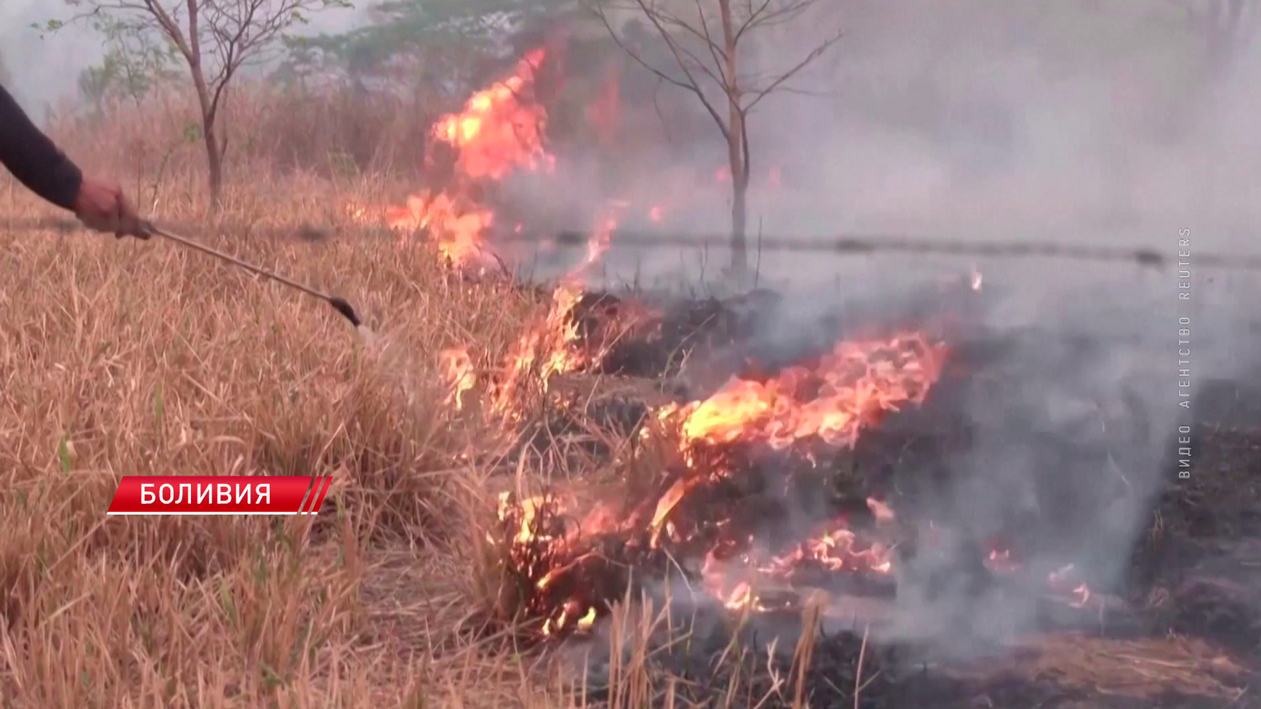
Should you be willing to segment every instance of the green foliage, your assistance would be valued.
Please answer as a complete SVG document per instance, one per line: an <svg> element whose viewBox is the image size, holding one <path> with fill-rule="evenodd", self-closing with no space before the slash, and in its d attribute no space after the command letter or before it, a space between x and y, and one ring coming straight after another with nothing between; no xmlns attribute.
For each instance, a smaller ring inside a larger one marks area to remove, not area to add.
<svg viewBox="0 0 1261 709"><path fill-rule="evenodd" d="M144 42L141 36L130 40L107 41L105 55L99 64L83 69L78 78L79 94L92 105L99 105L109 98L128 97L138 101L156 85L179 75L176 62L177 57L169 47L161 47Z"/></svg>
<svg viewBox="0 0 1261 709"><path fill-rule="evenodd" d="M61 469L64 474L70 474L72 466L72 457L70 451L68 435L63 434L58 443L58 458L60 463Z"/></svg>
<svg viewBox="0 0 1261 709"><path fill-rule="evenodd" d="M318 72L335 72L357 79L381 76L394 59L428 51L432 60L443 53L454 52L464 56L471 54L497 56L504 53L508 39L543 17L553 17L572 4L562 0L379 0L368 8L370 22L363 27L339 34L286 39L289 54L279 73L280 79L295 80Z"/></svg>
<svg viewBox="0 0 1261 709"><path fill-rule="evenodd" d="M50 19L39 29L42 35L55 33L77 20L85 22L102 37L105 54L100 63L86 68L80 73L77 82L80 95L88 102L98 106L109 98L129 97L138 101L157 84L178 74L176 61L178 56L175 46L160 33L151 31L142 17L129 13L92 12L68 21ZM67 5L77 8L84 6L84 0L66 0Z"/></svg>

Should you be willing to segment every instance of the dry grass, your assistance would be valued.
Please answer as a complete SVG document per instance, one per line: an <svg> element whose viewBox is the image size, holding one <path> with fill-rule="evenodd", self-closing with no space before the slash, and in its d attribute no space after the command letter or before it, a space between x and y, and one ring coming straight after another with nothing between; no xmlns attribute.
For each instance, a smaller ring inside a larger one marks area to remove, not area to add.
<svg viewBox="0 0 1261 709"><path fill-rule="evenodd" d="M166 243L121 242L91 234L2 233L0 242L0 486L0 695L14 707L129 706L409 706L443 689L430 665L407 657L425 646L364 640L372 618L365 581L372 578L380 547L414 549L414 564L437 570L454 588L472 582L468 563L458 563L460 498L474 474L463 461L472 433L438 404L446 393L435 371L437 349L474 339L490 351L504 348L523 315L511 292L492 285L468 286L443 274L425 250L400 250L391 239L362 235L317 245L219 238L219 246L352 298L379 337L366 344L330 309ZM244 518L105 518L103 513L123 474L225 474L253 472L335 475L337 514L315 522ZM19 188L9 187L4 212L21 218L39 209ZM272 207L272 218L302 219L306 193ZM429 642L441 642L450 628L435 628Z"/></svg>
<svg viewBox="0 0 1261 709"><path fill-rule="evenodd" d="M283 156L315 152L301 140L338 142L330 113L296 116L291 98L242 95L235 99L232 118L260 128L230 150L225 221L285 228L307 223L342 225L334 238L316 243L208 231L205 238L217 247L350 299L372 332L364 337L324 305L161 240L147 243L88 234L0 230L0 552L0 707L16 709L235 707L609 706L621 709L686 705L704 678L669 677L648 649L664 618L648 605L627 603L610 624L606 693L566 671L566 661L525 650L510 622L487 624L482 610L498 603L503 592L497 553L484 541L498 461L489 456L497 431L443 403L449 392L436 366L441 348L474 344L479 368L500 362L526 325L542 316L548 304L501 283L464 281L447 272L423 245L401 246L390 236L347 225L343 205L393 202L408 184L381 155L404 155L428 121L376 117L386 130L374 146L360 148L377 171L345 170L343 145L297 166ZM123 178L148 215L191 222L204 212L200 147L181 138L189 107L175 94L86 122L63 121L55 133L81 164ZM104 517L121 475L242 474L333 475L332 512L317 519ZM801 706L815 648L805 641L782 667L730 646L720 656L724 677L706 688L710 706ZM6 182L0 189L0 215L21 219L52 214L19 186ZM849 707L867 684L860 652L857 675L836 689Z"/></svg>

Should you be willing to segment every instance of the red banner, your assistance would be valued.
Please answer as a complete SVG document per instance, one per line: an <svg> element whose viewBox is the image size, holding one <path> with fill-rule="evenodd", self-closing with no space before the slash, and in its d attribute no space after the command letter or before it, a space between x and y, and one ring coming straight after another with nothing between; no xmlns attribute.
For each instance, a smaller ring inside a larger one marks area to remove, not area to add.
<svg viewBox="0 0 1261 709"><path fill-rule="evenodd" d="M318 513L331 484L331 476L123 476L107 514L112 515L308 515Z"/></svg>

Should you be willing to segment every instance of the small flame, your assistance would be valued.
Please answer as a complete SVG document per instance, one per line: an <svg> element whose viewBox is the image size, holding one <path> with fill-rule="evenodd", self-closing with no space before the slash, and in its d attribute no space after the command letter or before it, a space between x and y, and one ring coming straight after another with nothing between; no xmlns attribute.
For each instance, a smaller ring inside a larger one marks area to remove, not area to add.
<svg viewBox="0 0 1261 709"><path fill-rule="evenodd" d="M515 407L523 390L532 382L538 382L542 391L546 392L554 375L579 370L590 363L592 355L583 348L572 346L581 338L578 322L571 316L583 292L571 284L562 284L553 291L552 304L545 318L527 331L509 354L506 378L497 389L492 411L513 420L520 414Z"/></svg>
<svg viewBox="0 0 1261 709"><path fill-rule="evenodd" d="M584 262L569 274L569 280L576 281L589 269L597 263L601 257L609 248L613 231L617 228L620 216L630 204L623 201L613 201L608 204L599 217L593 234L588 243L588 251Z"/></svg>
<svg viewBox="0 0 1261 709"><path fill-rule="evenodd" d="M836 520L831 528L804 542L791 552L774 558L763 570L774 575L787 576L806 561L830 571L848 571L887 574L892 571L891 549L881 544L865 546L860 545L856 534L847 527L844 520Z"/></svg>
<svg viewBox="0 0 1261 709"><path fill-rule="evenodd" d="M878 522L890 522L895 519L895 515L892 509L884 502L873 498L867 498L866 503L868 507L876 518Z"/></svg>
<svg viewBox="0 0 1261 709"><path fill-rule="evenodd" d="M1074 564L1066 564L1047 576L1047 586L1054 592L1062 594L1072 599L1068 605L1079 608L1085 607L1091 598L1091 592L1088 585L1077 578L1077 571Z"/></svg>
<svg viewBox="0 0 1261 709"><path fill-rule="evenodd" d="M454 404L457 411L463 410L465 394L476 386L477 378L470 355L467 350L461 348L443 349L439 354L439 361L445 377L452 387L452 391L447 401Z"/></svg>
<svg viewBox="0 0 1261 709"><path fill-rule="evenodd" d="M493 225L493 213L489 210L475 205L458 195L452 195L444 192L432 196L425 191L408 197L404 207L395 207L387 210L387 221L391 228L401 232L427 230L434 235L440 255L452 263L464 265L473 264L490 265L493 261L493 255L485 247L482 234Z"/></svg>

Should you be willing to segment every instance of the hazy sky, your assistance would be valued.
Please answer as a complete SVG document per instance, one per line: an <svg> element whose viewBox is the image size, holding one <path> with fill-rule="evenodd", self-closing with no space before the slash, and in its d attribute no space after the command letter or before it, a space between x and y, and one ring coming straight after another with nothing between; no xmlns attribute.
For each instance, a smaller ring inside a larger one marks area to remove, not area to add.
<svg viewBox="0 0 1261 709"><path fill-rule="evenodd" d="M41 39L39 32L31 27L32 23L42 24L51 18L64 19L71 15L63 0L0 0L0 52L13 77L10 89L27 109L38 113L43 104L74 93L79 72L101 58L101 43L96 34L86 27L70 27L55 35ZM345 11L340 10L317 14L311 25L311 31L332 31L353 25L360 14L359 10Z"/></svg>

